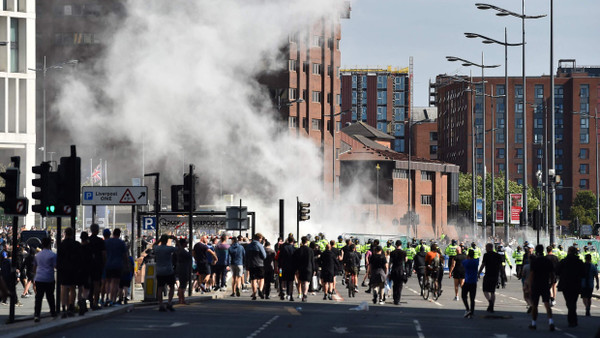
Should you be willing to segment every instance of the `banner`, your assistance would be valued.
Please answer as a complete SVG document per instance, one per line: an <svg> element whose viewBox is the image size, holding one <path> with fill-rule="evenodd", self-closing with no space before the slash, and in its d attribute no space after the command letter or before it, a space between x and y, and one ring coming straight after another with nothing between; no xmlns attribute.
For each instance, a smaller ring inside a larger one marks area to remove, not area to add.
<svg viewBox="0 0 600 338"><path fill-rule="evenodd" d="M510 194L511 206L511 224L520 224L520 214L522 210L523 202L522 197L523 199L522 194Z"/></svg>
<svg viewBox="0 0 600 338"><path fill-rule="evenodd" d="M483 206L483 200L478 198L476 201L476 208L477 222L483 222L483 210L482 212Z"/></svg>
<svg viewBox="0 0 600 338"><path fill-rule="evenodd" d="M495 201L495 223L504 223L504 201L500 200L501 201Z"/></svg>

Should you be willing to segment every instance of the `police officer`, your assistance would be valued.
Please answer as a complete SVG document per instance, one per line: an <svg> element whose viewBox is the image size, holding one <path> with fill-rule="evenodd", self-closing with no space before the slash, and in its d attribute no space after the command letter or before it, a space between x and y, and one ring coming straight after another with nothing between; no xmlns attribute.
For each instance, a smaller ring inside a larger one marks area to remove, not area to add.
<svg viewBox="0 0 600 338"><path fill-rule="evenodd" d="M344 241L342 235L338 236L338 240L335 244L335 247L340 250L347 245L346 244Z"/></svg>
<svg viewBox="0 0 600 338"><path fill-rule="evenodd" d="M521 246L518 246L516 250L516 251L513 252L512 256L515 261L517 277L520 281L522 272L523 267L523 263L524 253L522 250Z"/></svg>
<svg viewBox="0 0 600 338"><path fill-rule="evenodd" d="M444 253L445 253L445 255L449 257L448 263L448 267L450 267L452 264L454 260L454 258L457 254L457 247L458 249L457 241L454 239L451 240L451 245L447 246Z"/></svg>
<svg viewBox="0 0 600 338"><path fill-rule="evenodd" d="M406 252L407 259L406 263L406 267L405 271L406 271L408 277L411 277L413 269L413 265L414 257L416 254L416 249L415 251L416 244L414 244L408 246Z"/></svg>
<svg viewBox="0 0 600 338"><path fill-rule="evenodd" d="M591 256L591 263L597 267L600 259L600 255L597 251L595 247L596 246L593 246L592 242L588 242L588 247L589 253Z"/></svg>
<svg viewBox="0 0 600 338"><path fill-rule="evenodd" d="M500 243L497 247L497 253L501 256L502 260L502 266L500 270L499 279L499 283L502 287L504 289L506 285L507 278L505 268L506 264L508 263L512 271L512 264L506 252L505 253L504 248Z"/></svg>
<svg viewBox="0 0 600 338"><path fill-rule="evenodd" d="M471 250L475 251L474 252L474 259L479 259L481 256L481 250L474 241L473 243L472 241L471 246Z"/></svg>
<svg viewBox="0 0 600 338"><path fill-rule="evenodd" d="M391 239L387 241L386 245L383 249L383 251L386 257L390 255L390 253L396 249L397 248L393 245L393 241Z"/></svg>

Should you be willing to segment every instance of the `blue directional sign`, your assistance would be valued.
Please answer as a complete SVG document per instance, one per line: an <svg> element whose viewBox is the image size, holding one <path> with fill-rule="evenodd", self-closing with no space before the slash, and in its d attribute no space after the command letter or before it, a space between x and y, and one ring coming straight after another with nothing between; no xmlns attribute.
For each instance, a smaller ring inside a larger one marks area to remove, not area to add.
<svg viewBox="0 0 600 338"><path fill-rule="evenodd" d="M156 228L156 218L154 217L143 217L142 224L143 231L144 230L155 230Z"/></svg>

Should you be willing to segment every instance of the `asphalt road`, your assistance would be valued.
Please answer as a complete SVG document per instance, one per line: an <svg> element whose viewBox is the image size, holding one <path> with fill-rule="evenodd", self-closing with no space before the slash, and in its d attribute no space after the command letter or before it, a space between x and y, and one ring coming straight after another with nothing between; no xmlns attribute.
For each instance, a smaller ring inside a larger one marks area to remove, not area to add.
<svg viewBox="0 0 600 338"><path fill-rule="evenodd" d="M138 307L133 312L64 331L49 337L111 337L166 336L189 337L205 336L246 337L318 337L344 335L355 337L528 337L546 337L553 335L560 337L592 337L600 328L600 304L592 306L592 317L579 316L579 327L567 329L566 308L561 294L558 298L557 304L553 309L557 332L548 332L548 322L543 308L538 321L538 328L535 332L528 329L531 318L525 312L525 303L521 299L520 282L513 277L506 289L499 289L497 293L496 312L490 315L485 310L487 303L478 284L475 318L465 320L462 301L454 301L452 279L444 278L444 293L437 302L423 300L418 293L416 278L412 277L404 288L401 304L396 307L389 298L385 305L374 305L371 301L371 295L364 292L365 288L361 288L357 298L347 299L347 292L341 293L337 300L323 302L321 294L309 297L308 302L271 300L250 300L250 293L243 293L241 297L229 297L229 293L224 294L224 299L175 306L176 311L172 313L158 312L156 307ZM358 311L354 310L362 301L369 305L368 311ZM579 314L583 313L583 304L579 301ZM345 291L344 287L338 283L338 290Z"/></svg>

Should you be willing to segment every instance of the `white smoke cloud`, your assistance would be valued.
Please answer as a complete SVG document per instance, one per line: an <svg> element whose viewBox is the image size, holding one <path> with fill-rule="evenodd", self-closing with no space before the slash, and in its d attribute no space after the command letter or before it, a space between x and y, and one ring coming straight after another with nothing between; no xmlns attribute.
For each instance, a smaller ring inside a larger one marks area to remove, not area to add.
<svg viewBox="0 0 600 338"><path fill-rule="evenodd" d="M161 174L175 182L180 181L182 169L189 163L195 164L197 172L212 185L231 191L253 210L259 213L258 229L274 234L278 216L278 198L286 198L286 233L295 227L295 197L313 201L313 217L320 216L321 222L305 222L312 231L320 230L327 223L330 229L340 221L339 214L317 210L323 204L322 161L317 146L307 139L288 136L288 129L278 121L268 94L256 81L258 73L287 67L286 58L279 57L280 48L292 32L303 32L322 18L337 19L343 2L338 0L217 0L176 1L150 0L126 2L127 17L114 24L105 53L90 72L85 71L93 65L83 64L70 80L63 83L57 109L75 144L85 147L108 145L117 151L121 161L112 164L112 177L122 176L118 171L131 172L140 168L143 148L146 173L157 167L167 168ZM104 156L97 149L96 156ZM123 183L130 177L122 177Z"/></svg>

